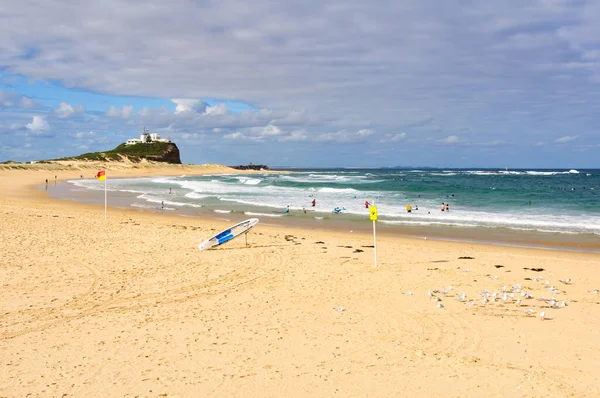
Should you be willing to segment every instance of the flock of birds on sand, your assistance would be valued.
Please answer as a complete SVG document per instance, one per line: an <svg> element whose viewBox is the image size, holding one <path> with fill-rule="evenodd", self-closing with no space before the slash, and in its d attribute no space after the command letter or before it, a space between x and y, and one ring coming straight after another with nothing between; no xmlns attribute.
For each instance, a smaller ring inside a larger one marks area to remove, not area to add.
<svg viewBox="0 0 600 398"><path fill-rule="evenodd" d="M428 290L427 293L430 299L436 302L437 308L444 308L442 297L455 297L460 302L464 303L467 307L471 307L478 303L482 305L495 302L512 303L519 307L528 306L526 303L530 300L536 299L530 292L518 284L504 285L497 291L482 290L479 294L480 298L476 300L467 298L467 294L463 292L453 296L449 293L453 290L453 286L448 286L443 289L438 289ZM543 302L542 309L537 315L541 320L549 319L546 314L546 309L559 309L569 306L566 300L559 300L553 296L549 298L542 296L537 297L537 301ZM556 288L548 279L542 283L543 288L553 295L556 295L565 293ZM526 308L521 311L528 316L534 316L538 311L532 308ZM559 282L565 285L569 285L573 282L568 278L566 279L560 279ZM541 276L536 276L530 280L541 282L544 278ZM591 294L599 294L599 289L595 289L587 291ZM334 307L334 310L342 312L346 309L342 307ZM488 275L493 280L497 280L498 276ZM406 291L404 295L413 295L412 291ZM467 269L462 272L468 272L471 270Z"/></svg>
<svg viewBox="0 0 600 398"><path fill-rule="evenodd" d="M497 291L484 290L479 293L480 299L468 299L466 293L461 293L454 296L459 302L463 303L470 308L478 303L482 305L495 302L512 303L520 307L526 306L527 301L537 299L530 292L517 283L509 286L504 285ZM536 300L543 302L542 309L537 315L541 320L547 319L546 309L559 309L568 306L568 302L564 300L559 300L553 296L549 297L541 296ZM453 289L452 285L445 288L429 290L427 293L430 299L436 302L437 308L444 308L443 298L449 297L450 293ZM562 294L548 279L542 283L545 290L554 295ZM522 310L527 316L534 316L538 311L532 308L527 308ZM558 281L566 285L571 284L571 279L562 279ZM545 278L537 276L531 279L537 282L540 282ZM587 292L593 294L598 294L599 290L591 290ZM490 276L491 279L496 280L498 276ZM411 291L404 293L407 295L412 295ZM463 272L469 272L468 269Z"/></svg>

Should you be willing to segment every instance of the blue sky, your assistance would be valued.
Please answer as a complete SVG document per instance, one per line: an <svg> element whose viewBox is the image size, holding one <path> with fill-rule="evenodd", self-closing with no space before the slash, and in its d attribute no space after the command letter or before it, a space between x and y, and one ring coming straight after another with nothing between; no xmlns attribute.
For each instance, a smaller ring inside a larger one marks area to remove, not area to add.
<svg viewBox="0 0 600 398"><path fill-rule="evenodd" d="M590 1L528 0L493 2L423 0L413 1L254 1L251 8L237 1L148 1L141 5L125 1L39 3L26 0L5 5L0 13L0 160L26 161L53 158L109 149L139 134L144 127L178 143L184 163L263 164L274 166L401 166L547 168L600 167L597 154L600 148L600 3Z"/></svg>

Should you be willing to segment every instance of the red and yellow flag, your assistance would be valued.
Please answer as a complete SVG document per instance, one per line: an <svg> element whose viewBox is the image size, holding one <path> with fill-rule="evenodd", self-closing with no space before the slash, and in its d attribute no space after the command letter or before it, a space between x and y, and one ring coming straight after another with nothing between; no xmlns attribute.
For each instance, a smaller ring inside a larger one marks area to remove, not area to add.
<svg viewBox="0 0 600 398"><path fill-rule="evenodd" d="M96 178L101 181L106 179L105 171L103 170L98 172Z"/></svg>

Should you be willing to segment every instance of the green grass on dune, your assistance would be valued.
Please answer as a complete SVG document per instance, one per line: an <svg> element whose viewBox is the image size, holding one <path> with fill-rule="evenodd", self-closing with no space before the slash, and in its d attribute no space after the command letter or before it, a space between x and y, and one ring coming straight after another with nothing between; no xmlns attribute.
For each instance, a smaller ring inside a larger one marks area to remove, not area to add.
<svg viewBox="0 0 600 398"><path fill-rule="evenodd" d="M166 152L168 148L172 143L155 142L153 143L143 143L132 145L128 145L122 144L111 150L101 152L87 153L78 156L53 159L62 161L69 160L88 160L111 161L120 161L124 155L131 161L138 161L149 156L159 156Z"/></svg>

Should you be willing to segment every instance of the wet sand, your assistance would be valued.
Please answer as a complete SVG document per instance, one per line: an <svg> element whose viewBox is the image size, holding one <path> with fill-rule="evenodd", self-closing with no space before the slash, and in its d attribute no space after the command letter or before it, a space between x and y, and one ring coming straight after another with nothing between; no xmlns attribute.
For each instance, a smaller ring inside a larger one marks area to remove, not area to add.
<svg viewBox="0 0 600 398"><path fill-rule="evenodd" d="M92 172L101 165L76 166L72 169L0 170L1 257L0 264L0 396L292 396L419 396L437 394L453 396L567 396L592 397L600 395L600 296L599 255L594 253L544 250L411 238L383 234L378 238L377 267L373 264L372 234L359 232L315 230L259 224L248 236L248 247L243 238L203 253L196 248L200 240L231 224L225 221L112 208L106 221L101 206L48 199L44 191L33 188L57 172L57 179L78 177L82 172ZM216 166L179 168L150 165L140 169L115 165L111 173L124 176L175 175L229 170Z"/></svg>

